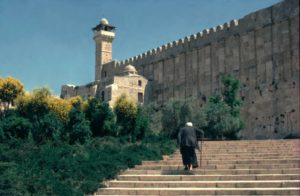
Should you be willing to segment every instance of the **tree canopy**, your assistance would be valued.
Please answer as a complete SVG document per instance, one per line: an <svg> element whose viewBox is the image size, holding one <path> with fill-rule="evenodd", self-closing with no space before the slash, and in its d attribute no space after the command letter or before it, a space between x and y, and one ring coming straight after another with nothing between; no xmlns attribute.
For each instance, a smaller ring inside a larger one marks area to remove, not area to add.
<svg viewBox="0 0 300 196"><path fill-rule="evenodd" d="M0 78L0 102L2 102L4 106L5 111L6 110L10 107L9 106L14 104L14 100L19 96L24 94L23 84L18 80L11 77L6 77L8 78Z"/></svg>

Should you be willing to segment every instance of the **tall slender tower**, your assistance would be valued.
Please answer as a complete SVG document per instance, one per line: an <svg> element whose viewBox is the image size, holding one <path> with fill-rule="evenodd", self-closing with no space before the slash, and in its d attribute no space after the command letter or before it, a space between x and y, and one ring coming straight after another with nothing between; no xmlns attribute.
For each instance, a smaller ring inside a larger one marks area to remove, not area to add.
<svg viewBox="0 0 300 196"><path fill-rule="evenodd" d="M95 74L95 81L97 81L101 80L101 73L103 64L107 63L111 61L112 61L112 43L115 36L115 27L110 25L109 24L107 19L103 18L97 26L93 28L94 34L94 38L96 45L96 52L95 57L96 55Z"/></svg>

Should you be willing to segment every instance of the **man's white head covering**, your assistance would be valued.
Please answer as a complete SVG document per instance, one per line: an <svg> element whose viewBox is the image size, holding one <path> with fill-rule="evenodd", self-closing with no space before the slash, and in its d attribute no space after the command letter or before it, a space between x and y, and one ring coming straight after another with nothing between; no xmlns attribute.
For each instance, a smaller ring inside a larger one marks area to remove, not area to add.
<svg viewBox="0 0 300 196"><path fill-rule="evenodd" d="M192 122L188 122L187 121L186 126L192 127L193 126Z"/></svg>

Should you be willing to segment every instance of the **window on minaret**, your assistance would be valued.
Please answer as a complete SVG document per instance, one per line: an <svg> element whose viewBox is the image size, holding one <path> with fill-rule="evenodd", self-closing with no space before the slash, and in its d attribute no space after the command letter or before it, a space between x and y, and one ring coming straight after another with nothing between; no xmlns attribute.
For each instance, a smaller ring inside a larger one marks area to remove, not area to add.
<svg viewBox="0 0 300 196"><path fill-rule="evenodd" d="M107 73L108 72L104 71L104 77L107 77Z"/></svg>
<svg viewBox="0 0 300 196"><path fill-rule="evenodd" d="M140 80L138 80L138 86L142 86L142 81Z"/></svg>

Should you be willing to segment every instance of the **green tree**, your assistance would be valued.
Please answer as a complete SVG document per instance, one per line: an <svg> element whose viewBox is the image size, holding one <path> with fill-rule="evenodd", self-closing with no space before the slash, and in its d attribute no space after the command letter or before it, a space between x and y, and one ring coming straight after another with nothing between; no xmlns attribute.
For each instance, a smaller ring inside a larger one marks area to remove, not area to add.
<svg viewBox="0 0 300 196"><path fill-rule="evenodd" d="M23 95L24 93L23 84L18 80L11 77L6 77L8 78L0 78L0 102L2 102L4 106L4 110L7 111L10 105L14 105L14 100L19 96Z"/></svg>
<svg viewBox="0 0 300 196"><path fill-rule="evenodd" d="M101 103L98 99L94 98L93 98L88 101L88 102L86 111L85 111L87 119L91 122L91 129L94 137L95 136L109 136L107 135L115 136L116 134L116 127L115 116L113 112L107 103L103 102Z"/></svg>
<svg viewBox="0 0 300 196"><path fill-rule="evenodd" d="M239 137L239 133L244 127L244 123L242 120L240 116L240 108L242 104L242 102L239 97L240 84L239 80L235 79L232 75L225 75L222 79L224 87L223 98L224 96L224 101L230 108L230 113L231 115L229 116L227 121L229 125L226 127L231 127L224 130L224 136L227 138L234 139L238 139Z"/></svg>
<svg viewBox="0 0 300 196"><path fill-rule="evenodd" d="M29 119L33 127L31 133L33 140L38 144L44 143L49 140L51 141L60 139L64 124L66 124L68 118L66 112L68 112L72 106L71 104L64 101L60 101L56 98L52 96L50 90L44 87L39 89L35 89L32 93L21 97L17 101L17 110L20 115L25 118Z"/></svg>
<svg viewBox="0 0 300 196"><path fill-rule="evenodd" d="M100 100L99 100L95 98L90 98L88 101L86 110L85 111L86 119L90 121L90 128L93 134L93 136L100 136L100 134L102 131L103 122L99 122L103 120L101 119L100 118L99 111L101 103Z"/></svg>
<svg viewBox="0 0 300 196"><path fill-rule="evenodd" d="M180 114L182 104L181 101L177 100L171 100L164 105L162 111L162 134L168 137L175 138L177 138L176 137L181 125L181 123L180 119L183 118Z"/></svg>
<svg viewBox="0 0 300 196"><path fill-rule="evenodd" d="M102 119L103 119L102 134L104 136L108 135L112 136L116 136L117 134L116 118L114 113L108 104L109 103L103 103L100 105L100 109L99 114L100 112L99 118Z"/></svg>
<svg viewBox="0 0 300 196"><path fill-rule="evenodd" d="M87 104L87 106L85 110L85 114L88 120L92 121L92 118L93 114L97 112L97 111L100 107L101 103L99 99L93 98L89 98Z"/></svg>
<svg viewBox="0 0 300 196"><path fill-rule="evenodd" d="M162 107L156 103L150 103L148 104L143 106L143 109L146 116L148 120L149 125L149 129L150 129L152 133L157 134L159 134L162 129L162 115L163 115L162 111Z"/></svg>
<svg viewBox="0 0 300 196"><path fill-rule="evenodd" d="M189 100L186 100L182 102L181 105L179 113L179 117L180 121L179 124L180 127L184 126L186 122L188 122L192 121L193 118L191 106Z"/></svg>
<svg viewBox="0 0 300 196"><path fill-rule="evenodd" d="M68 115L70 111L72 108L72 104L70 100L61 99L56 97L51 96L47 98L47 103L49 110L56 114L59 119L64 123L66 123L68 119Z"/></svg>
<svg viewBox="0 0 300 196"><path fill-rule="evenodd" d="M0 142L1 142L5 140L5 136L3 128L3 125L1 121L0 122Z"/></svg>
<svg viewBox="0 0 300 196"><path fill-rule="evenodd" d="M234 116L238 117L239 115L241 103L241 101L238 96L240 85L239 80L236 80L233 76L229 75L225 75L222 79L222 80L224 87L223 95L224 101L231 109L231 114Z"/></svg>
<svg viewBox="0 0 300 196"><path fill-rule="evenodd" d="M200 130L204 130L205 127L207 127L207 115L203 109L201 108L193 108L193 116L192 120L193 124L196 128ZM203 135L199 135L198 133L198 138Z"/></svg>
<svg viewBox="0 0 300 196"><path fill-rule="evenodd" d="M125 136L129 137L130 142L131 141L132 133L134 129L136 119L137 109L137 105L132 101L130 99L126 94L122 94L116 101L115 103L114 110L115 113L117 118L117 124L120 128L119 129L118 135Z"/></svg>
<svg viewBox="0 0 300 196"><path fill-rule="evenodd" d="M79 104L78 104L73 107L69 114L69 120L67 126L67 133L68 135L66 136L71 144L78 143L84 143L89 140L92 135L92 133L90 129L90 122L85 118L85 114L84 113L81 109L81 105Z"/></svg>
<svg viewBox="0 0 300 196"><path fill-rule="evenodd" d="M15 112L8 115L6 115L6 117L0 120L0 128L2 131L2 138L8 138L8 139L13 137L16 138L26 139L29 133L32 129L32 125L30 121L28 119L18 116Z"/></svg>
<svg viewBox="0 0 300 196"><path fill-rule="evenodd" d="M165 104L164 105L162 111L162 133L172 138L176 138L178 132L181 127L185 126L186 121L187 122L192 122L198 126L203 126L203 122L201 121L197 122L195 121L202 120L202 115L200 115L200 112L202 112L197 104L195 99L194 99L189 98L185 100L171 100Z"/></svg>
<svg viewBox="0 0 300 196"><path fill-rule="evenodd" d="M75 102L73 99L67 100L65 100L52 96L50 91L47 87L44 87L33 90L33 92L24 96L19 97L16 102L17 104L17 109L21 115L30 119L36 114L41 115L48 114L46 113L52 112L64 123L66 123L68 119L68 115Z"/></svg>
<svg viewBox="0 0 300 196"><path fill-rule="evenodd" d="M214 138L222 138L223 136L223 132L226 126L227 122L226 122L228 115L230 111L228 106L222 101L220 96L211 96L208 103L206 106L205 111L208 123L207 122L207 127L203 130L205 130L205 134L207 137Z"/></svg>
<svg viewBox="0 0 300 196"><path fill-rule="evenodd" d="M63 131L63 124L55 113L51 112L40 115L33 115L31 121L33 126L32 133L33 140L38 144L44 143L50 140L51 141L59 141L61 138L61 134Z"/></svg>
<svg viewBox="0 0 300 196"><path fill-rule="evenodd" d="M146 135L150 133L149 126L148 118L147 117L144 112L143 107L140 105L138 105L137 115L134 129L133 136L133 140L142 140Z"/></svg>
<svg viewBox="0 0 300 196"><path fill-rule="evenodd" d="M31 119L37 115L41 116L46 114L50 112L50 108L48 102L49 99L51 95L50 90L44 87L39 89L35 89L32 94L28 94L19 98L17 101L17 109L20 114L25 117Z"/></svg>
<svg viewBox="0 0 300 196"><path fill-rule="evenodd" d="M209 101L205 108L205 112L207 120L207 126L204 128L206 136L213 138L219 138L238 139L240 130L245 126L240 118L240 110L241 102L238 97L239 87L239 81L235 79L231 75L227 75L222 78L224 88L222 96L218 95L210 97Z"/></svg>

